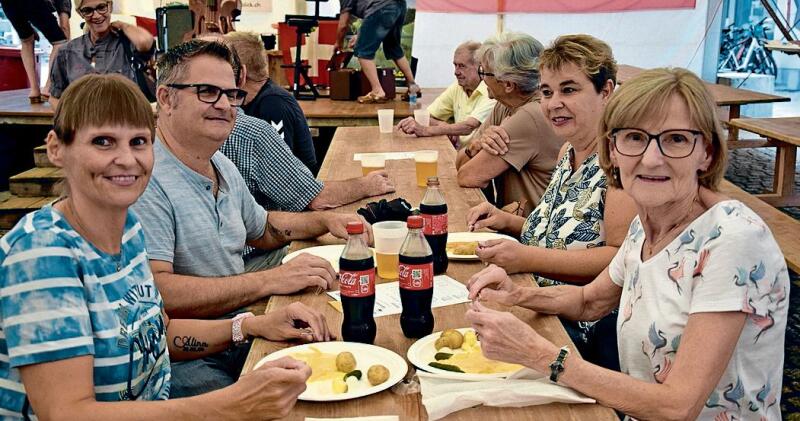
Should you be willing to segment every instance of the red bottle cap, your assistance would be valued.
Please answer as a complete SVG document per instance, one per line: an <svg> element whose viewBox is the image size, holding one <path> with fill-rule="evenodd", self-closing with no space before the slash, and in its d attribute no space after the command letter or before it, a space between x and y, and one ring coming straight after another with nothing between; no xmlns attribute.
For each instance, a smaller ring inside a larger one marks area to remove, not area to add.
<svg viewBox="0 0 800 421"><path fill-rule="evenodd" d="M346 229L347 233L351 235L356 234L363 234L364 230L364 227L362 222L358 221L354 221L352 222L348 222Z"/></svg>
<svg viewBox="0 0 800 421"><path fill-rule="evenodd" d="M423 227L423 218L417 215L413 215L408 217L407 222L407 228L412 229L419 229Z"/></svg>

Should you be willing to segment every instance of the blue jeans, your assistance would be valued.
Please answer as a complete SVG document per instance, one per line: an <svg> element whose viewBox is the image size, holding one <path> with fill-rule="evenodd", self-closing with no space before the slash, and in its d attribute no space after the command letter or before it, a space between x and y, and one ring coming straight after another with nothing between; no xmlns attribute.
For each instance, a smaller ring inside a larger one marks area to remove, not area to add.
<svg viewBox="0 0 800 421"><path fill-rule="evenodd" d="M194 396L226 387L235 383L238 379L250 348L249 344L241 346L233 346L222 352L200 359L185 361L176 361L171 363L170 399Z"/></svg>
<svg viewBox="0 0 800 421"><path fill-rule="evenodd" d="M406 12L406 1L396 1L371 14L363 20L354 50L354 55L359 58L373 60L378 47L382 42L384 54L387 59L396 60L405 55L401 46L401 34Z"/></svg>

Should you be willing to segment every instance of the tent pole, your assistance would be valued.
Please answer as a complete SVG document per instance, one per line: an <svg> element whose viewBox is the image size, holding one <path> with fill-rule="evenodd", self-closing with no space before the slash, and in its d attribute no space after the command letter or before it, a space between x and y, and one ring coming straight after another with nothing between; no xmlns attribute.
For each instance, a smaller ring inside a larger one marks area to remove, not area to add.
<svg viewBox="0 0 800 421"><path fill-rule="evenodd" d="M504 22L505 14L501 13L497 15L496 28L497 33L500 34L504 32Z"/></svg>

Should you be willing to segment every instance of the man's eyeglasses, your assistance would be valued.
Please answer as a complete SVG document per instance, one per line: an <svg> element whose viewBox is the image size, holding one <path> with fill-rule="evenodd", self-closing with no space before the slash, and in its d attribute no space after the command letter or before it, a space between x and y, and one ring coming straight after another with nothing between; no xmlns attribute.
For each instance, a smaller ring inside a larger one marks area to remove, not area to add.
<svg viewBox="0 0 800 421"><path fill-rule="evenodd" d="M496 77L494 73L486 72L484 71L482 66L480 65L479 64L477 72L479 76L479 77L482 81L486 76Z"/></svg>
<svg viewBox="0 0 800 421"><path fill-rule="evenodd" d="M168 87L179 89L195 88L198 100L205 103L212 104L216 104L222 96L224 94L227 98L231 106L241 106L245 99L247 94L246 91L239 89L223 89L214 85L206 84L167 84Z"/></svg>
<svg viewBox="0 0 800 421"><path fill-rule="evenodd" d="M679 130L669 130L656 134L652 134L641 129L633 128L619 128L611 130L611 136L615 148L621 155L633 157L643 155L651 141L655 139L658 147L663 156L674 158L683 158L691 155L694 149L698 138L704 134L700 131L687 129Z"/></svg>
<svg viewBox="0 0 800 421"><path fill-rule="evenodd" d="M93 15L95 11L101 14L107 13L109 9L109 5L106 1L106 3L102 3L94 7L81 7L78 11L83 18L88 18Z"/></svg>

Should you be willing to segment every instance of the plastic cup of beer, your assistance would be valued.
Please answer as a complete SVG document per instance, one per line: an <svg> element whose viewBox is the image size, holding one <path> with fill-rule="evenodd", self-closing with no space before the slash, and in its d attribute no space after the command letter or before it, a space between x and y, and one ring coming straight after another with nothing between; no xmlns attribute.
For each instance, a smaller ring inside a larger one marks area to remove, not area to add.
<svg viewBox="0 0 800 421"><path fill-rule="evenodd" d="M422 150L420 151L416 151L414 156L415 160L417 184L420 187L427 187L427 178L437 176L438 151L430 150Z"/></svg>
<svg viewBox="0 0 800 421"><path fill-rule="evenodd" d="M380 154L366 154L362 156L361 161L362 175L366 176L369 172L384 170L385 166L385 157Z"/></svg>
<svg viewBox="0 0 800 421"><path fill-rule="evenodd" d="M429 126L430 124L430 114L428 110L426 109L416 109L418 110L414 110L414 117L417 123L423 126Z"/></svg>
<svg viewBox="0 0 800 421"><path fill-rule="evenodd" d="M392 133L393 129L394 121L394 109L379 109L378 112L378 117L379 123L380 133Z"/></svg>
<svg viewBox="0 0 800 421"><path fill-rule="evenodd" d="M399 253L400 249L408 231L406 222L398 221L383 221L372 225L377 265L378 276L383 279L398 279Z"/></svg>

